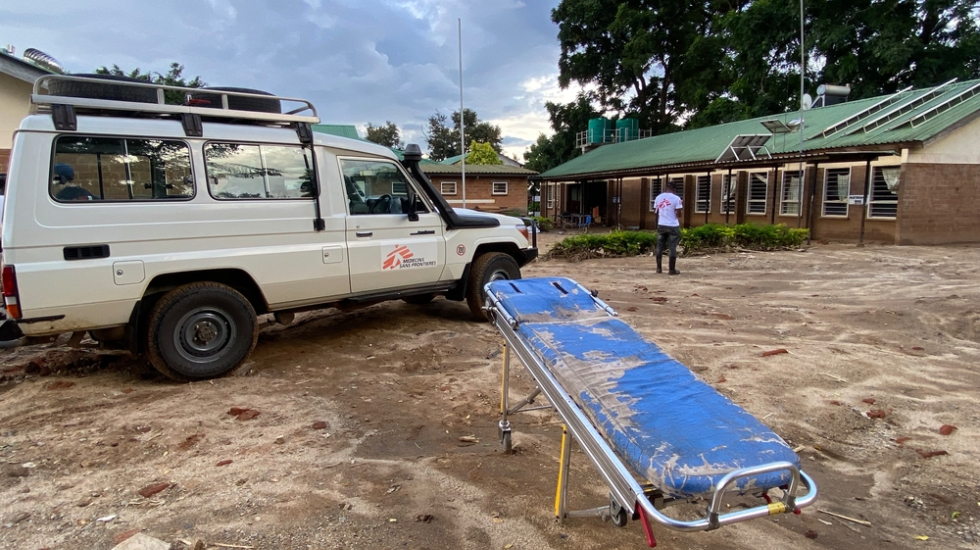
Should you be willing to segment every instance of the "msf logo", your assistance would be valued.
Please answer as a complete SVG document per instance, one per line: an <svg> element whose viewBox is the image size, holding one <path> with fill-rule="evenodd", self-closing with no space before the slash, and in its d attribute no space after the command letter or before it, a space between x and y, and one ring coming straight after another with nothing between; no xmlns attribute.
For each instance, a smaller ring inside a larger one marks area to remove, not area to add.
<svg viewBox="0 0 980 550"><path fill-rule="evenodd" d="M388 254L383 263L383 270L393 270L398 268L404 260L412 259L414 255L407 246L402 245L397 247Z"/></svg>

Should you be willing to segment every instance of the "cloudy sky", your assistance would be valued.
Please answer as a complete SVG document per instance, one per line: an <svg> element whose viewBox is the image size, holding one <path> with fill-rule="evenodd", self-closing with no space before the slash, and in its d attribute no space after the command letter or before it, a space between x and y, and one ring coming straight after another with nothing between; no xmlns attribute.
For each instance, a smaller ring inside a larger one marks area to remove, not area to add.
<svg viewBox="0 0 980 550"><path fill-rule="evenodd" d="M571 101L575 91L559 91L557 84L557 27L550 19L550 13L560 0L90 0L3 0L0 4L0 45L13 44L18 55L31 46L52 55L71 73L86 73L104 65L165 72L174 60L185 66L185 76L200 76L208 84L262 89L276 94L311 99L324 123L355 124L362 133L366 123L396 122L407 140L425 146L421 127L436 109L448 115L459 107L457 20L462 19L464 104L503 129L505 152L522 160L523 151L541 132L550 133L545 101Z"/></svg>

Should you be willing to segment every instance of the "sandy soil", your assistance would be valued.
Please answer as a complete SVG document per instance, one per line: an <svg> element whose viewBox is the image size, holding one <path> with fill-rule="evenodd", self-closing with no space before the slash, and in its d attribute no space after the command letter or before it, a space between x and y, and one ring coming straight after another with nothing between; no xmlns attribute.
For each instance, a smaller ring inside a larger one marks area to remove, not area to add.
<svg viewBox="0 0 980 550"><path fill-rule="evenodd" d="M123 533L136 529L181 548L202 539L209 548L307 549L312 548L450 548L577 549L642 547L645 543L638 522L619 529L598 519L554 520L552 511L561 420L549 410L515 417L515 454L502 454L496 436L501 339L490 325L469 322L466 305L439 299L425 307L391 302L351 313L325 312L304 315L291 327L266 327L245 374L191 384L172 384L129 356L53 345L0 351L0 547L7 549L110 549ZM628 322L796 446L820 489L819 503L800 514L757 520L711 532L684 534L656 528L661 548L692 549L752 548L977 548L980 544L980 401L980 248L817 245L805 252L749 253L680 259L681 277L654 274L652 257L538 262L524 269L524 276L563 275L595 289ZM572 456L570 506L588 509L608 502L608 492L583 453ZM515 395L531 389L530 378L519 367ZM871 522L869 527L819 513L819 509ZM155 484L166 488L145 498L139 492ZM233 407L259 412L239 416L228 414ZM544 234L545 247L564 235ZM940 435L942 425L956 426L951 435ZM789 353L762 357L775 348Z"/></svg>

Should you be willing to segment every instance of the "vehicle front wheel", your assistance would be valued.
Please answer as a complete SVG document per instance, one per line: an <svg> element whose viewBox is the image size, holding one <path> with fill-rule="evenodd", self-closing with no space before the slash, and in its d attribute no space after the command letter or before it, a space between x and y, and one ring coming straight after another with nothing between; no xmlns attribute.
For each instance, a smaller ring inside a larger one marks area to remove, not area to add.
<svg viewBox="0 0 980 550"><path fill-rule="evenodd" d="M467 302L471 312L478 322L488 320L486 313L483 309L485 301L483 289L487 283L497 280L513 280L521 278L520 268L515 260L509 254L498 252L490 252L477 257L472 266L467 287Z"/></svg>
<svg viewBox="0 0 980 550"><path fill-rule="evenodd" d="M242 364L254 348L258 334L256 314L250 302L241 294L232 288L222 284L210 282L198 282L176 288L164 295L154 306L150 314L147 327L147 352L152 365L166 376L178 380L197 380L211 378L225 374Z"/></svg>

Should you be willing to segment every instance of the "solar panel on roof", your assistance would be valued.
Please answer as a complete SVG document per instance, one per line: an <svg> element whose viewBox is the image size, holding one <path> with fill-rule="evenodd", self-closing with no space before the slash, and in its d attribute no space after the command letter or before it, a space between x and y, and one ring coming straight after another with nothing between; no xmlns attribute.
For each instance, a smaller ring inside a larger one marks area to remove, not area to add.
<svg viewBox="0 0 980 550"><path fill-rule="evenodd" d="M765 147L766 142L770 139L771 134L741 134L732 139L732 140L715 162L715 163L748 160L755 160L760 152L764 152L766 158L771 157L768 151Z"/></svg>

